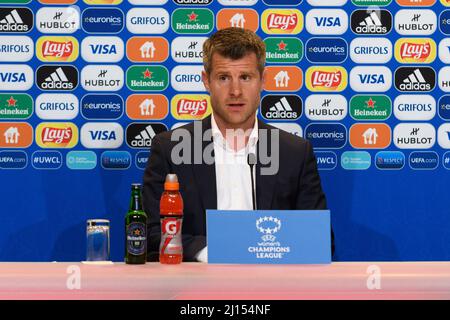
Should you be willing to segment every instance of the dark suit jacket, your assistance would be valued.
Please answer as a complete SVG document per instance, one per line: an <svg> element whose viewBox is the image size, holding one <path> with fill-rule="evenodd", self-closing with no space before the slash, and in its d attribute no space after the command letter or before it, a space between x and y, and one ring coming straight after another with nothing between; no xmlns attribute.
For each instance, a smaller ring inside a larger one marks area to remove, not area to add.
<svg viewBox="0 0 450 320"><path fill-rule="evenodd" d="M214 164L183 164L175 165L171 159L171 151L179 141L171 141L174 130L157 134L152 141L151 154L144 174L143 199L144 208L149 218L148 229L148 261L158 261L158 255L160 240L160 225L159 204L165 178L168 173L173 173L177 174L184 203L184 213L182 229L183 253L183 261L195 261L195 255L206 246L206 209L217 209L216 177ZM279 172L275 175L261 175L260 169L264 166L257 161L256 168L256 197L257 209L266 210L284 209L289 210L315 210L326 209L326 199L321 187L321 183L312 146L308 141L279 129ZM202 122L202 133L206 130L211 128L211 117L207 117ZM259 129L277 129L258 120ZM194 123L182 127L187 130L194 136ZM203 149L212 142L211 138L202 143ZM257 150L260 142L258 141Z"/></svg>

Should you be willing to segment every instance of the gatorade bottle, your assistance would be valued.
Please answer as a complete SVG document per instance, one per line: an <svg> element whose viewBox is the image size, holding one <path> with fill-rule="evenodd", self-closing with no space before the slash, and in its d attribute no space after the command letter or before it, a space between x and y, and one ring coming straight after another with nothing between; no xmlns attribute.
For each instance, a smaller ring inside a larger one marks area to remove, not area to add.
<svg viewBox="0 0 450 320"><path fill-rule="evenodd" d="M182 236L181 232L182 228L183 208L183 201L179 189L178 179L176 174L167 174L164 186L164 191L161 197L160 202L161 231L160 254L160 263L165 264L178 264L182 262L183 253L182 242Z"/></svg>

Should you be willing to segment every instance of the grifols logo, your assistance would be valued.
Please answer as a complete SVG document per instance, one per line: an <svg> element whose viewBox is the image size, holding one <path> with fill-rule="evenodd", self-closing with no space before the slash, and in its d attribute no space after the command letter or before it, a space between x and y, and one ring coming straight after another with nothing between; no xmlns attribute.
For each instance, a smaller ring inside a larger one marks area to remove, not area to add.
<svg viewBox="0 0 450 320"><path fill-rule="evenodd" d="M204 115L206 113L208 105L208 101L206 99L198 100L184 99L182 99L178 101L177 106L177 111L179 115L186 115L200 117Z"/></svg>
<svg viewBox="0 0 450 320"><path fill-rule="evenodd" d="M271 13L268 17L268 21L267 25L269 30L277 29L280 30L294 30L296 27L298 23L298 19L296 14L284 15L286 14Z"/></svg>
<svg viewBox="0 0 450 320"><path fill-rule="evenodd" d="M66 128L46 127L42 130L41 136L42 142L46 144L48 143L63 144L67 144L71 141L73 136L73 132L71 127Z"/></svg>
<svg viewBox="0 0 450 320"><path fill-rule="evenodd" d="M342 75L341 71L330 72L320 71L314 71L312 74L312 79L311 79L313 88L314 87L327 87L325 88L338 87L341 83L342 79Z"/></svg>

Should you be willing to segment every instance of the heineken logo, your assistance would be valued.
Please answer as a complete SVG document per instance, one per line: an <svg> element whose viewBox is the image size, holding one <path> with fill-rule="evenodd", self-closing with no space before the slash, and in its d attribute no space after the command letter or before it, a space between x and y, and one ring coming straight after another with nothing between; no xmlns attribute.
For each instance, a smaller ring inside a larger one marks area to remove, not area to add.
<svg viewBox="0 0 450 320"><path fill-rule="evenodd" d="M392 103L389 97L384 95L356 95L351 99L350 104L350 114L353 119L358 120L385 120L391 116L392 110Z"/></svg>
<svg viewBox="0 0 450 320"><path fill-rule="evenodd" d="M147 66L134 66L130 67L127 71L126 77L127 85L130 90L137 91L160 91L165 90L168 86L168 81L169 75L168 71L165 67L161 66Z"/></svg>
<svg viewBox="0 0 450 320"><path fill-rule="evenodd" d="M176 33L183 34L205 34L209 33L213 30L214 26L214 15L212 11L208 9L176 9L172 14L172 20L171 22L172 28Z"/></svg>
<svg viewBox="0 0 450 320"><path fill-rule="evenodd" d="M266 47L266 61L273 63L297 63L302 59L303 55L303 43L297 38L289 38L273 37L269 37L264 40Z"/></svg>
<svg viewBox="0 0 450 320"><path fill-rule="evenodd" d="M27 94L5 93L0 95L0 119L28 119L32 115L33 111L33 99Z"/></svg>
<svg viewBox="0 0 450 320"><path fill-rule="evenodd" d="M392 1L393 0L352 0L352 3L357 6L385 6L389 5Z"/></svg>

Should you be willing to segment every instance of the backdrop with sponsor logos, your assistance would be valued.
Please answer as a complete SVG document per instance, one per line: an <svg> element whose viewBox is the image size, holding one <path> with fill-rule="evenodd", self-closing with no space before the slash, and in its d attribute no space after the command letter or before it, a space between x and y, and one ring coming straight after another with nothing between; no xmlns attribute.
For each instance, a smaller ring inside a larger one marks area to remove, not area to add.
<svg viewBox="0 0 450 320"><path fill-rule="evenodd" d="M202 43L215 30L230 26L252 29L264 39L267 47L267 80L258 117L285 130L311 140L314 146L336 236L336 260L450 260L450 216L446 198L448 170L450 166L450 68L450 6L447 0L77 0L0 0L0 173L2 184L0 203L0 261L79 261L85 258L85 221L90 218L111 219L111 256L114 261L124 260L124 217L128 206L130 183L141 182L154 135L184 123L207 116L211 111L209 98L201 82Z"/></svg>

